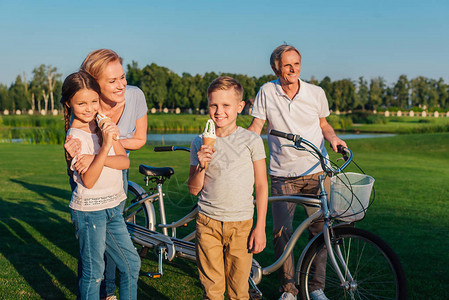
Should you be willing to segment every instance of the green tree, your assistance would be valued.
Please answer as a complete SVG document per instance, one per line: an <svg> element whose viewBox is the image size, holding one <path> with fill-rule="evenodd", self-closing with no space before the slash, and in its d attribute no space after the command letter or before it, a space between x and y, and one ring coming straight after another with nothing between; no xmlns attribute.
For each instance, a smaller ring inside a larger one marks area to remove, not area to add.
<svg viewBox="0 0 449 300"><path fill-rule="evenodd" d="M441 108L445 109L449 108L449 96L448 85L443 82L445 81L441 78L440 78L437 83L437 90L438 94L439 104Z"/></svg>
<svg viewBox="0 0 449 300"><path fill-rule="evenodd" d="M393 88L393 93L392 106L395 106L401 109L405 109L408 107L409 103L410 83L408 80L406 75L400 75L400 76L395 84Z"/></svg>
<svg viewBox="0 0 449 300"><path fill-rule="evenodd" d="M11 110L12 110L12 102L9 96L9 91L7 86L3 84L0 83L0 110L2 111L6 109Z"/></svg>
<svg viewBox="0 0 449 300"><path fill-rule="evenodd" d="M367 83L367 82L362 76L360 77L359 78L357 91L358 101L359 105L362 110L365 110L367 103L368 103L369 91Z"/></svg>
<svg viewBox="0 0 449 300"><path fill-rule="evenodd" d="M392 104L394 101L393 102L394 94L393 88L388 86L384 86L383 90L382 101L382 105L387 108L389 108L393 106Z"/></svg>
<svg viewBox="0 0 449 300"><path fill-rule="evenodd" d="M333 82L333 90L334 94L333 97L335 100L335 110L347 111L352 110L358 105L358 101L357 97L356 90L354 83L349 79L345 79Z"/></svg>
<svg viewBox="0 0 449 300"><path fill-rule="evenodd" d="M10 108L14 111L18 109L19 110L29 109L28 96L26 91L26 87L20 75L19 74L16 78L15 82L10 86L9 91L9 97L11 98L12 102L12 108Z"/></svg>
<svg viewBox="0 0 449 300"><path fill-rule="evenodd" d="M411 94L412 106L417 106L421 107L428 106L428 87L427 78L422 76L420 76L416 78L411 80Z"/></svg>
<svg viewBox="0 0 449 300"><path fill-rule="evenodd" d="M141 84L141 88L145 95L149 108L156 106L161 110L164 108L164 104L167 99L168 95L167 85L168 83L170 70L164 67L161 67L153 63L149 66L145 66L142 70Z"/></svg>
<svg viewBox="0 0 449 300"><path fill-rule="evenodd" d="M256 78L254 79L255 83L255 89L254 87L255 95L256 95L261 87L266 83L272 81L276 80L277 78L275 75L271 74L269 75L263 75L258 78Z"/></svg>
<svg viewBox="0 0 449 300"><path fill-rule="evenodd" d="M333 90L333 86L330 77L327 76L323 78L319 84L320 87L324 90L329 104L329 108L334 109L335 105L334 103L334 99L332 98Z"/></svg>
<svg viewBox="0 0 449 300"><path fill-rule="evenodd" d="M30 91L32 94L32 98L34 97L38 104L38 109L41 110L41 100L44 99L44 109L46 113L48 109L48 102L50 99L50 108L52 111L55 107L54 102L54 94L56 82L61 76L61 74L57 73L57 68L50 65L41 64L41 65L33 69L33 78L30 85Z"/></svg>
<svg viewBox="0 0 449 300"><path fill-rule="evenodd" d="M202 78L198 73L197 75L188 77L188 96L191 102L191 106L197 111L200 107L200 104L206 102L207 104L207 96L205 101L204 99L207 92L204 87L202 87L201 83L203 82ZM206 109L206 106L201 107Z"/></svg>
<svg viewBox="0 0 449 300"><path fill-rule="evenodd" d="M432 79L431 79L427 81L428 92L427 90L428 98L428 107L432 109L436 109L439 105L439 103L438 84L436 80Z"/></svg>
<svg viewBox="0 0 449 300"><path fill-rule="evenodd" d="M56 103L55 102L55 107L57 107L57 109L63 109L62 104L61 106L60 101L62 94L62 86L63 82L60 80L56 80L55 83L54 92L54 96Z"/></svg>
<svg viewBox="0 0 449 300"><path fill-rule="evenodd" d="M138 63L134 61L132 61L132 63L127 65L127 74L126 72L127 81L128 85L131 85L141 87L141 82L143 74L142 75L142 70L138 67Z"/></svg>
<svg viewBox="0 0 449 300"><path fill-rule="evenodd" d="M182 79L177 73L172 72L169 73L168 88L168 92L167 107L175 108L177 107L184 108L188 108L189 104L188 98L185 90L186 88Z"/></svg>
<svg viewBox="0 0 449 300"><path fill-rule="evenodd" d="M382 77L379 77L371 79L370 84L368 103L368 108L371 109L377 109L381 106L383 98L385 83L384 79Z"/></svg>

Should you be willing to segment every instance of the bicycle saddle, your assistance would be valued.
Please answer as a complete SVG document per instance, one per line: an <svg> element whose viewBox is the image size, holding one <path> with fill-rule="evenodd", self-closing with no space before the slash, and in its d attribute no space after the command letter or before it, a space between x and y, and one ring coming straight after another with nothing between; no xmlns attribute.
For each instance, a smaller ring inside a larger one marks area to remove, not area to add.
<svg viewBox="0 0 449 300"><path fill-rule="evenodd" d="M172 175L174 174L174 169L170 167L153 167L141 164L139 167L139 172L144 175L149 176L163 176L168 178Z"/></svg>

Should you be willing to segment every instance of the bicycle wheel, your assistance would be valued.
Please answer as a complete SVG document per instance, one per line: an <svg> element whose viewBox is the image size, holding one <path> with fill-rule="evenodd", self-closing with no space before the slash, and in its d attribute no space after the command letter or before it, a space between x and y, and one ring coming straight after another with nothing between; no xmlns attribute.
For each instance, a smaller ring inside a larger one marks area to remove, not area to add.
<svg viewBox="0 0 449 300"><path fill-rule="evenodd" d="M147 228L154 231L156 222L154 206L151 202L147 201L130 209L127 211L125 210L133 204L137 202L148 195L147 194L144 189L134 182L128 181L128 192L125 207L124 217L125 221L139 225Z"/></svg>
<svg viewBox="0 0 449 300"><path fill-rule="evenodd" d="M397 256L389 246L377 236L364 230L355 228L342 227L333 229L334 233L331 237L331 242L336 259L338 260L336 252L339 249L347 267L354 280L347 289L343 287L331 262L327 258L326 268L324 292L329 299L407 299L407 291L405 274ZM313 269L312 264L322 249L326 251L323 234L315 240L307 251L300 266L298 266L299 272L300 295L302 299L309 299L309 284L313 278L320 280ZM345 277L345 271L339 262L341 272Z"/></svg>

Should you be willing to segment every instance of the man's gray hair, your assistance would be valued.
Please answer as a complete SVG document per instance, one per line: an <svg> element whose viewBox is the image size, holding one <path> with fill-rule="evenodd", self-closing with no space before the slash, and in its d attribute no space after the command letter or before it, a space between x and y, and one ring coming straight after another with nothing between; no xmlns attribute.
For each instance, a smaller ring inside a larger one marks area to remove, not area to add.
<svg viewBox="0 0 449 300"><path fill-rule="evenodd" d="M288 51L295 51L298 53L301 63L301 54L297 48L293 46L285 44L278 46L272 53L270 57L270 64L272 68L276 74L280 71L280 64L282 57L283 54Z"/></svg>

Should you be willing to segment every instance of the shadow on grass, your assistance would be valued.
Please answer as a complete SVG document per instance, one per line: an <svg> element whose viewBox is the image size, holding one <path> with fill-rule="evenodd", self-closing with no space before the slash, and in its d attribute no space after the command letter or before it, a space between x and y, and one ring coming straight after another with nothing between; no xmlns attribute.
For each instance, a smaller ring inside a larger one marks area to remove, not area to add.
<svg viewBox="0 0 449 300"><path fill-rule="evenodd" d="M67 290L76 293L76 275L64 260L66 256L78 257L77 246L73 227L69 220L62 217L58 212L68 213L68 209L60 199L69 198L70 193L64 190L47 186L33 184L18 180L11 179L11 182L21 185L25 188L38 194L35 201L24 200L18 197L6 200L0 197L0 251L12 266L37 294L46 299L60 299L67 298ZM64 293L62 289L67 289ZM54 254L62 254L57 256Z"/></svg>
<svg viewBox="0 0 449 300"><path fill-rule="evenodd" d="M74 257L78 257L78 249L74 231L74 227L69 218L70 211L68 206L71 196L70 191L43 185L34 184L14 179L9 180L21 185L25 188L36 193L40 196L38 199L46 202L45 204L29 201L25 202L23 201L19 203L21 209L8 209L11 211L10 215L18 218L26 222L52 243L69 254ZM63 218L59 213L67 214L68 218ZM22 211L23 213L17 214L17 211ZM2 214L6 211L2 211L0 214Z"/></svg>
<svg viewBox="0 0 449 300"><path fill-rule="evenodd" d="M196 263L186 259L178 257L171 261L164 261L163 269L164 275L160 278L151 278L147 276L147 272L156 272L158 269L157 256L149 254L142 260L142 268L140 273L139 288L139 296L141 296L145 299L201 299L202 289L199 279L197 270Z"/></svg>

